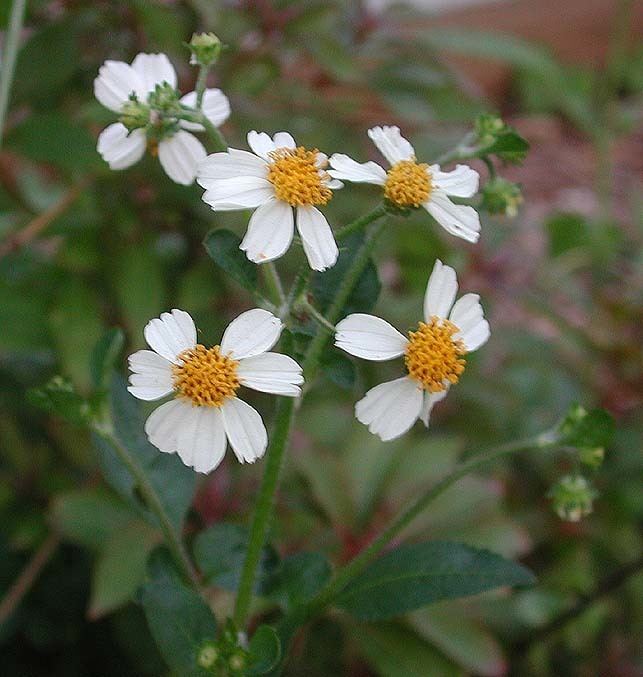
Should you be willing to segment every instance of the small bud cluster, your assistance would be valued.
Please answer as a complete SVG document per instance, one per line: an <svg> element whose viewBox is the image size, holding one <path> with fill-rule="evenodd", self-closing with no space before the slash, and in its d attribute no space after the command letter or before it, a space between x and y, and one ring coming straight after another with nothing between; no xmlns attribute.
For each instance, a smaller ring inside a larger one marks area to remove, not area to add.
<svg viewBox="0 0 643 677"><path fill-rule="evenodd" d="M196 657L196 662L199 667L214 675L229 677L240 677L245 674L249 663L249 654L246 647L245 635L237 631L232 621L229 618L217 642L209 641L201 646Z"/></svg>
<svg viewBox="0 0 643 677"><path fill-rule="evenodd" d="M560 479L549 492L554 510L561 519L572 522L577 522L592 512L593 506L593 501L596 497L597 493L586 478L581 475L567 475Z"/></svg>
<svg viewBox="0 0 643 677"><path fill-rule="evenodd" d="M216 63L224 46L220 39L212 32L206 33L194 34L190 42L187 46L191 50L190 64L197 65L208 68Z"/></svg>
<svg viewBox="0 0 643 677"><path fill-rule="evenodd" d="M519 207L523 201L522 193L519 185L500 177L495 177L486 183L482 190L482 208L491 214L498 214L513 218L517 215Z"/></svg>

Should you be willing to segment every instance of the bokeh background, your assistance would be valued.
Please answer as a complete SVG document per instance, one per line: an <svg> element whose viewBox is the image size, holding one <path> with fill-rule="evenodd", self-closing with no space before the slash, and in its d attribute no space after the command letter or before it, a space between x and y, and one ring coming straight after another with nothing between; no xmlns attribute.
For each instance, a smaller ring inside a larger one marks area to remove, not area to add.
<svg viewBox="0 0 643 677"><path fill-rule="evenodd" d="M458 484L409 530L407 538L456 538L525 562L540 578L535 588L435 605L391 624L358 625L337 614L320 620L300 638L287 674L405 677L435 675L640 676L641 598L642 437L643 125L643 3L624 0L510 0L495 2L190 1L30 1L0 161L0 591L0 648L3 676L162 675L165 671L133 596L153 535L118 538L118 501L104 483L88 434L42 413L27 403L26 390L61 372L82 391L90 388L89 356L98 339L111 325L125 328L128 352L141 347L146 320L173 306L190 311L204 335L214 342L230 319L253 303L251 297L213 265L200 243L211 228L224 226L242 234L246 216L213 213L200 201L200 188L175 186L150 157L126 172L110 172L95 151L95 136L113 117L93 99L92 81L106 57L130 61L139 51L168 52L178 71L181 90L192 89L196 74L183 43L197 30L214 31L229 46L209 80L228 94L234 112L223 130L232 146L244 147L246 130L290 130L302 144L378 160L364 132L372 124L397 124L414 141L419 157L429 159L456 144L481 112L498 112L530 141L532 150L523 165L499 168L503 176L522 185L525 201L515 219L484 215L481 242L473 247L451 238L421 214L394 223L376 252L382 291L376 312L402 328L415 322L432 259L438 256L458 269L462 289L480 291L492 325L492 340L471 360L464 378L435 413L430 436L418 427L400 442L382 445L351 418L355 394L383 379L388 365L356 370L348 360L326 374L300 416L278 503L279 518L273 540L293 550L321 548L339 563L354 555L395 512L451 467L461 454L551 427L573 401L606 408L617 418L617 436L594 480L600 494L593 515L578 524L563 523L551 512L546 489L569 469L565 458L526 454ZM212 476L200 480L189 523L192 532L222 520L245 523L262 467L241 468L229 457ZM370 208L376 198L372 187L356 186L338 195L329 206L330 222L340 226ZM297 269L301 254L293 252L278 263L287 279ZM17 602L12 585L27 566L29 587ZM0 26L5 27L11 2L0 4ZM213 601L225 610L230 595L221 591ZM256 397L267 418L274 402ZM569 607L578 612L556 622Z"/></svg>

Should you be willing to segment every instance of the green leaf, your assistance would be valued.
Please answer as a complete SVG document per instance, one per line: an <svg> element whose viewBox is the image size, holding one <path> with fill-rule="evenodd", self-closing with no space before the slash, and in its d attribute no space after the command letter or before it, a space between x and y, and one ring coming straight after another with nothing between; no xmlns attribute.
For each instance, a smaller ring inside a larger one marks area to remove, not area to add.
<svg viewBox="0 0 643 677"><path fill-rule="evenodd" d="M241 240L237 235L226 229L212 230L205 238L204 245L208 254L222 270L229 274L233 279L250 292L256 291L258 283L258 276L257 265L248 260L244 252L239 249Z"/></svg>
<svg viewBox="0 0 643 677"><path fill-rule="evenodd" d="M217 628L215 619L209 607L197 593L182 582L165 551L156 551L151 557L149 569L149 581L142 588L140 598L150 630L162 655L173 672L184 677L198 677L211 674L198 665L197 661L201 648L215 638Z"/></svg>
<svg viewBox="0 0 643 677"><path fill-rule="evenodd" d="M322 355L320 366L322 371L328 379L341 388L348 390L352 390L355 384L356 378L356 368L354 362L345 355L334 349L329 349Z"/></svg>
<svg viewBox="0 0 643 677"><path fill-rule="evenodd" d="M158 540L158 534L142 521L136 520L117 530L104 543L93 573L92 590L89 611L90 618L96 619L116 609L132 599L145 577L147 557Z"/></svg>
<svg viewBox="0 0 643 677"><path fill-rule="evenodd" d="M200 570L208 583L234 592L238 587L241 573L245 559L248 542L248 533L246 529L237 525L228 523L218 523L201 532L195 540L194 549L194 556ZM263 550L256 582L256 590L262 590L265 580L274 570L277 565L278 558L274 550L267 545Z"/></svg>
<svg viewBox="0 0 643 677"><path fill-rule="evenodd" d="M196 473L185 466L175 454L162 453L149 443L144 432L144 421L138 401L126 389L126 385L122 377L113 378L110 394L110 401L113 414L114 427L120 440L141 466L160 498L172 522L177 529L181 528L184 517L192 501L196 480ZM156 517L143 506L138 498L134 479L118 457L109 443L94 434L93 439L98 453L100 465L108 483L154 525L158 525Z"/></svg>
<svg viewBox="0 0 643 677"><path fill-rule="evenodd" d="M492 144L482 149L478 154L480 156L493 154L504 160L511 162L519 162L523 160L530 147L529 142L525 139L513 129L508 129L497 137Z"/></svg>
<svg viewBox="0 0 643 677"><path fill-rule="evenodd" d="M56 496L51 505L50 517L58 532L66 539L74 543L90 548L101 548L108 539L116 532L132 521L135 515L131 508L124 503L115 495L105 489L97 488L89 488L70 491Z"/></svg>
<svg viewBox="0 0 643 677"><path fill-rule="evenodd" d="M71 381L57 375L42 387L30 389L27 395L29 401L35 406L49 413L53 414L78 425L83 425L89 421L91 413L90 406L76 391Z"/></svg>
<svg viewBox="0 0 643 677"><path fill-rule="evenodd" d="M111 375L117 361L123 349L125 338L121 328L113 328L105 332L95 346L90 359L90 370L94 387L99 390L105 390L109 385Z"/></svg>
<svg viewBox="0 0 643 677"><path fill-rule="evenodd" d="M323 554L316 552L301 552L285 558L277 569L266 581L262 591L267 597L279 601L282 606L289 608L302 604L316 595L331 577L331 566Z"/></svg>
<svg viewBox="0 0 643 677"><path fill-rule="evenodd" d="M462 597L504 586L527 585L534 582L534 576L528 569L488 551L480 550L458 543L435 541L424 543L403 545L388 553L372 564L354 581L345 588L335 603L360 619L373 620L384 619L410 611L440 600Z"/></svg>
<svg viewBox="0 0 643 677"><path fill-rule="evenodd" d="M559 256L570 250L578 248L587 247L589 241L589 234L586 220L581 214L565 213L561 213L553 216L544 223L549 236L549 248L552 256Z"/></svg>
<svg viewBox="0 0 643 677"><path fill-rule="evenodd" d="M603 409L594 409L588 412L585 408L578 404L573 404L559 427L560 438L561 443L581 449L605 448L611 441L615 431L615 423L613 417Z"/></svg>
<svg viewBox="0 0 643 677"><path fill-rule="evenodd" d="M260 625L255 632L250 640L248 649L249 655L249 664L244 673L250 677L267 673L276 667L281 658L281 646L279 638L275 630L271 627L267 625Z"/></svg>

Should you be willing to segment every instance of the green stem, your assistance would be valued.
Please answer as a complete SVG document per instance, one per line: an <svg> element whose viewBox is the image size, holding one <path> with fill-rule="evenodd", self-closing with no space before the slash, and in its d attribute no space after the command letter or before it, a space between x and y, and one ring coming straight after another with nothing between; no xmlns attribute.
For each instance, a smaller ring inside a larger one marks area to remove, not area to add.
<svg viewBox="0 0 643 677"><path fill-rule="evenodd" d="M475 132L469 132L460 142L456 147L451 150L444 153L435 160L435 163L440 165L445 164L458 160L470 159L477 156L480 149L480 147L470 145L476 138Z"/></svg>
<svg viewBox="0 0 643 677"><path fill-rule="evenodd" d="M138 462L116 436L111 428L94 422L92 428L102 439L109 443L135 480L138 488L148 508L156 515L167 545L179 569L188 582L192 583L196 589L200 589L199 579L180 538L175 529L156 491Z"/></svg>
<svg viewBox="0 0 643 677"><path fill-rule="evenodd" d="M386 215L386 206L382 204L376 207L375 209L341 228L335 232L335 238L339 241L346 238L351 234L360 230L372 222Z"/></svg>
<svg viewBox="0 0 643 677"><path fill-rule="evenodd" d="M199 71L197 79L195 86L196 96L196 106L198 110L201 110L202 108L203 97L205 92L208 74L209 70L209 66L201 65Z"/></svg>
<svg viewBox="0 0 643 677"><path fill-rule="evenodd" d="M214 125L208 119L203 113L200 122L204 127L213 145L216 152L223 152L227 151L228 147L224 137Z"/></svg>
<svg viewBox="0 0 643 677"><path fill-rule="evenodd" d="M275 263L271 261L262 265L262 269L264 273L264 278L274 304L279 308L285 304L286 298L278 271L276 269Z"/></svg>
<svg viewBox="0 0 643 677"><path fill-rule="evenodd" d="M301 299L298 303L296 307L297 308L308 314L321 326L325 328L330 332L334 332L335 326L328 321L312 304L305 299Z"/></svg>
<svg viewBox="0 0 643 677"><path fill-rule="evenodd" d="M274 499L281 469L291 430L295 408L295 398L281 397L277 409L274 428L270 439L263 478L255 506L250 533L248 546L240 580L234 611L234 620L238 628L245 628L253 593L257 569L273 512Z"/></svg>
<svg viewBox="0 0 643 677"><path fill-rule="evenodd" d="M9 23L5 38L6 40L0 71L0 148L2 141L5 119L8 107L11 87L13 80L19 45L19 40L24 18L26 7L26 0L14 0L12 7Z"/></svg>

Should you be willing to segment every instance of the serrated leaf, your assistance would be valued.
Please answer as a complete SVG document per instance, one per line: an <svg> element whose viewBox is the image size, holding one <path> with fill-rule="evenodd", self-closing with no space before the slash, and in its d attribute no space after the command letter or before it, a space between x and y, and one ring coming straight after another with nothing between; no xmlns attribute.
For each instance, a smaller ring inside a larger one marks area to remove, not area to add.
<svg viewBox="0 0 643 677"><path fill-rule="evenodd" d="M90 371L95 388L99 390L103 390L108 387L110 378L116 362L120 355L123 349L125 338L121 328L112 328L107 331L96 344L92 353L90 361Z"/></svg>
<svg viewBox="0 0 643 677"><path fill-rule="evenodd" d="M265 674L272 670L278 664L281 657L281 644L275 629L267 625L260 625L255 632L250 640L248 648L249 656L249 663L245 673L248 677L252 677Z"/></svg>
<svg viewBox="0 0 643 677"><path fill-rule="evenodd" d="M379 620L402 614L440 600L464 597L499 587L531 584L535 580L533 574L526 568L488 551L476 549L462 544L442 541L403 545L389 552L369 566L360 576L345 588L336 600L336 604L360 619Z"/></svg>
<svg viewBox="0 0 643 677"><path fill-rule="evenodd" d="M209 607L197 593L183 583L165 551L158 551L152 554L148 570L150 579L142 588L140 598L150 630L163 657L173 672L184 677L201 677L211 673L196 664L200 649L215 638L217 629L216 621Z"/></svg>
<svg viewBox="0 0 643 677"><path fill-rule="evenodd" d="M218 229L210 232L204 239L204 245L208 254L222 270L229 274L232 278L247 290L253 292L257 290L258 278L257 265L248 260L244 252L239 249L241 239L234 233L225 229Z"/></svg>

